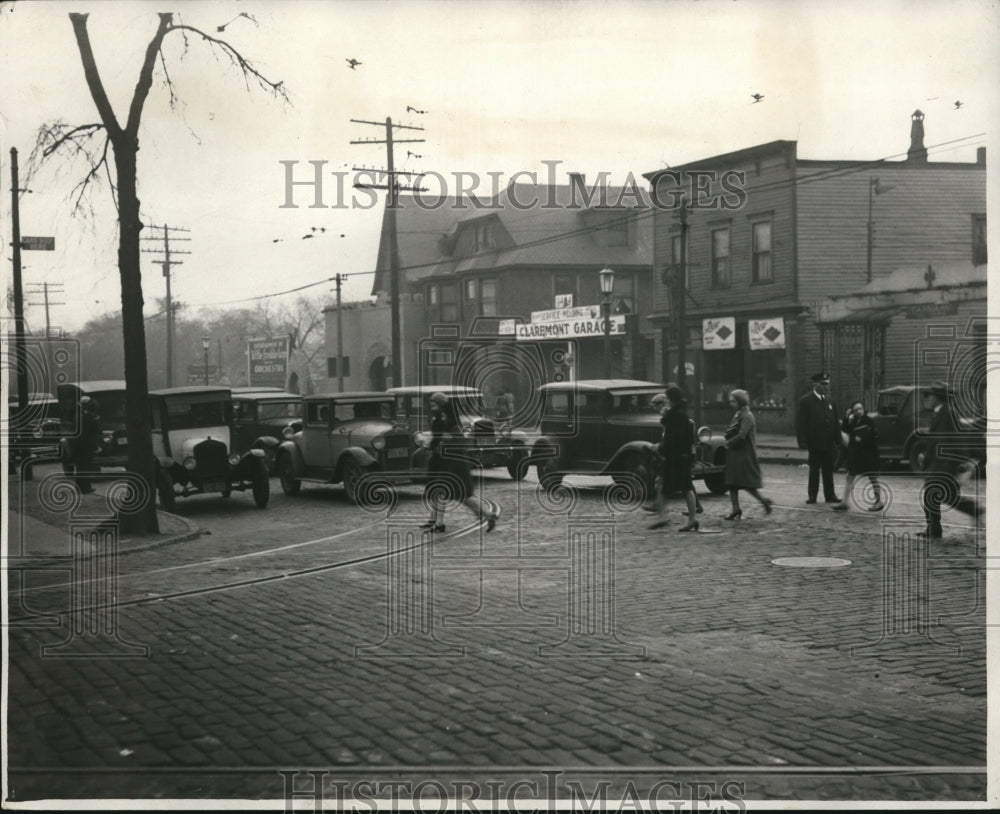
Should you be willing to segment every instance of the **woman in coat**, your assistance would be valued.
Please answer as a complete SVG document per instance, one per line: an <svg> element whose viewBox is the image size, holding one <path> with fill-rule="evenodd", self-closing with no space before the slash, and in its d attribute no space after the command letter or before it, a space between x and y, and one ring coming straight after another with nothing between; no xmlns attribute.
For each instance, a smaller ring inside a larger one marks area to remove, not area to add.
<svg viewBox="0 0 1000 814"><path fill-rule="evenodd" d="M884 507L881 500L881 492L877 474L880 464L877 429L873 421L866 413L862 402L856 401L850 407L842 423L842 430L848 439L847 452L847 466L846 491L848 495L852 494L852 486L856 477L863 474L867 475L872 485L876 503L867 510L872 511L882 511ZM834 509L847 510L847 502L836 503Z"/></svg>
<svg viewBox="0 0 1000 814"><path fill-rule="evenodd" d="M678 530L682 532L698 531L700 525L696 519L697 503L693 484L691 478L692 450L695 441L692 423L685 412L686 402L678 385L670 384L665 391L665 406L661 415L663 435L659 450L663 461L661 475L662 482L659 507L660 519L650 525L650 529L662 528L668 523L663 517L667 495L678 492L684 495L688 510L688 523Z"/></svg>
<svg viewBox="0 0 1000 814"><path fill-rule="evenodd" d="M772 501L760 495L758 490L762 487L761 472L755 449L755 419L749 408L749 396L746 390L732 390L728 400L735 410L734 418L725 432L727 451L725 469L725 482L729 488L732 510L725 520L739 520L742 515L739 499L739 490L744 489L756 498L764 507L766 514L770 514L772 509Z"/></svg>
<svg viewBox="0 0 1000 814"><path fill-rule="evenodd" d="M442 444L461 442L464 437L455 405L444 393L437 392L430 395L430 407L432 415L431 426L432 439L430 443L431 455L428 465L429 478L426 491L434 490L436 486L443 489L444 493L460 501L480 519L484 516L482 502L475 496L470 462L448 455L447 450L441 450ZM445 507L443 498L437 497L432 503L431 518L420 528L443 533L446 528L444 521ZM488 532L494 529L499 515L490 513L486 515Z"/></svg>

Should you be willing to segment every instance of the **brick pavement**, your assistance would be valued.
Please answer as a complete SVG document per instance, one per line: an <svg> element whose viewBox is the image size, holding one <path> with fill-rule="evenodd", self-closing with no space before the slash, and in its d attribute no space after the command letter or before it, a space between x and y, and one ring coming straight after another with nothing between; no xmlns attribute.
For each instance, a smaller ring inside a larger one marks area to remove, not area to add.
<svg viewBox="0 0 1000 814"><path fill-rule="evenodd" d="M122 638L152 645L148 659L39 659L39 644L60 641L66 631L11 630L11 771L17 800L41 794L281 797L281 768L324 767L347 779L400 776L409 769L424 778L489 780L531 775L532 767L561 767L587 787L601 778L618 790L648 789L659 779L741 781L747 798L984 800L985 748L985 633L981 586L982 552L973 533L956 531L949 542L932 544L915 583L905 570L885 589L887 551L876 518L788 508L729 527L717 517L723 504L708 499L706 526L725 529L720 534L668 535L646 531L649 516L636 511L615 514L615 635L642 653L605 657L591 651L618 646L614 639L584 639L574 648L543 650L564 640L574 620L601 630L602 614L581 613L567 593L567 518L542 512L533 492L524 492L520 550L515 522L506 522L489 537L469 536L437 543L430 572L413 571L400 583L432 597L434 637L397 644L410 657L357 658L354 650L386 636L386 566L381 561L301 579L128 607L120 613ZM464 568L483 554L511 558L520 552L547 566L517 572ZM770 561L780 556L835 556L853 560L845 569L780 568ZM571 518L610 518L599 489L583 489ZM295 550L283 557L290 568L334 552ZM489 492L510 507L516 486L502 483ZM31 600L39 611L59 607L59 598L42 593ZM908 599L907 615L886 613L885 599ZM164 587L200 583L182 573L162 577ZM906 767L940 767L935 773L901 771ZM573 596L597 602L600 592Z"/></svg>

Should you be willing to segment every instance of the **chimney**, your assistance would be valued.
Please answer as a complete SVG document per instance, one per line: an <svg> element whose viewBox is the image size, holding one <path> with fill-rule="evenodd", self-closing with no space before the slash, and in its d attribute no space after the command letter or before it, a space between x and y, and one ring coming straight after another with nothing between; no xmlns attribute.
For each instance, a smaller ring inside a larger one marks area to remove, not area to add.
<svg viewBox="0 0 1000 814"><path fill-rule="evenodd" d="M924 133L923 124L924 114L918 108L911 116L911 143L907 155L907 162L927 164L927 151L924 145Z"/></svg>
<svg viewBox="0 0 1000 814"><path fill-rule="evenodd" d="M977 147L977 158L976 162L978 166L986 167L986 147Z"/></svg>

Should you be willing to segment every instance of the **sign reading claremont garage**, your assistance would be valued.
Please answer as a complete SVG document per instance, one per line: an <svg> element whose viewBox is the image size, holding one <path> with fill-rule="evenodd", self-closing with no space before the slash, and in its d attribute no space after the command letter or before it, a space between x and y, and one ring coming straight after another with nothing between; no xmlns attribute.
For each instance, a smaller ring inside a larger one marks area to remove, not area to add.
<svg viewBox="0 0 1000 814"><path fill-rule="evenodd" d="M556 339L568 339L604 336L604 320L597 318L595 319L580 319L524 324L518 325L516 329L516 338L520 341L532 341ZM625 315L613 315L610 320L610 335L624 335L626 331L626 324Z"/></svg>
<svg viewBox="0 0 1000 814"><path fill-rule="evenodd" d="M289 336L270 339L254 339L248 340L248 376L250 386L285 388L288 372L288 362L290 354L290 345Z"/></svg>

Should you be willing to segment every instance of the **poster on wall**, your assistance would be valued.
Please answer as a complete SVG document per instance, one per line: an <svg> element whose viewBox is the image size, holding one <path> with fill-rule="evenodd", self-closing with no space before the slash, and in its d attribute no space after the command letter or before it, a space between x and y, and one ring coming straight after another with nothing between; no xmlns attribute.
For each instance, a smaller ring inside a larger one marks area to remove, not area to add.
<svg viewBox="0 0 1000 814"><path fill-rule="evenodd" d="M703 319L703 350L714 350L731 349L735 347L735 317L720 317L720 318Z"/></svg>
<svg viewBox="0 0 1000 814"><path fill-rule="evenodd" d="M780 349L785 349L785 333L782 317L764 319L751 319L748 323L749 342L751 350Z"/></svg>

